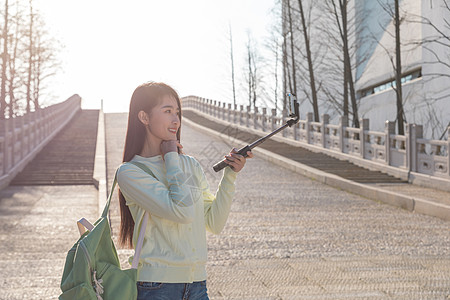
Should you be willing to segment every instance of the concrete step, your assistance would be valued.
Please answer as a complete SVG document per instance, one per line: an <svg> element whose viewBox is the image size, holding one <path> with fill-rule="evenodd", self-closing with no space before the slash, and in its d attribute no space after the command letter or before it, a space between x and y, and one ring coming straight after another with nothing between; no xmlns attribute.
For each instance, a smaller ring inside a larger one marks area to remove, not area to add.
<svg viewBox="0 0 450 300"><path fill-rule="evenodd" d="M93 174L99 110L81 110L54 139L47 144L34 160L27 165L24 170L17 175L11 183L11 185L80 185L93 184L92 178Z"/></svg>

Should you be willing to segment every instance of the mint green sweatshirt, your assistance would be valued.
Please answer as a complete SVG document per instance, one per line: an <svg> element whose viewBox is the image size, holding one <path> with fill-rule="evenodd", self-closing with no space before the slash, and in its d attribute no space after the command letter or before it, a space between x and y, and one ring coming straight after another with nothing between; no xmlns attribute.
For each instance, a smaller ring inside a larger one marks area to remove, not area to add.
<svg viewBox="0 0 450 300"><path fill-rule="evenodd" d="M200 164L194 157L173 152L165 153L164 160L161 155L147 158L136 155L132 161L142 162L152 170L157 180L133 164L124 164L120 166L117 175L118 185L125 198L135 223L133 238L133 244L136 245L139 230L145 211L149 212L150 216L145 235L139 266L138 281L174 283L187 283L206 280L206 270L205 266L207 257L206 230L218 235L226 224L235 190L234 184L237 174L229 166L225 169L217 191L215 195L210 192L207 180Z"/></svg>

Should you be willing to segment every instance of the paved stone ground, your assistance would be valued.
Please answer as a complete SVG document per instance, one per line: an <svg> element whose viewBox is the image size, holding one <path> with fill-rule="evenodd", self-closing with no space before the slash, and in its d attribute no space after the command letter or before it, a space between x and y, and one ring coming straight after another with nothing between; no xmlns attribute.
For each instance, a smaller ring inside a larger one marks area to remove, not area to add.
<svg viewBox="0 0 450 300"><path fill-rule="evenodd" d="M208 271L208 286L210 299L450 299L450 223L437 218L413 213L391 206L373 201L320 184L256 157L248 161L247 166L238 174L236 195L227 225L220 236L208 235L209 254ZM222 173L214 173L211 167L219 158L230 150L231 146L218 139L194 131L183 125L182 142L186 153L195 157L201 162L209 181L212 192L216 190ZM126 114L106 114L106 125L108 173L110 182L117 166L121 161L127 118ZM114 233L118 230L118 206L116 200L111 211ZM124 266L131 250L118 250Z"/></svg>
<svg viewBox="0 0 450 300"><path fill-rule="evenodd" d="M80 186L11 186L0 191L0 299L57 299L60 293L60 282L67 252L79 237L76 222L79 218L84 217L93 222L97 219L98 193L94 186L84 185Z"/></svg>

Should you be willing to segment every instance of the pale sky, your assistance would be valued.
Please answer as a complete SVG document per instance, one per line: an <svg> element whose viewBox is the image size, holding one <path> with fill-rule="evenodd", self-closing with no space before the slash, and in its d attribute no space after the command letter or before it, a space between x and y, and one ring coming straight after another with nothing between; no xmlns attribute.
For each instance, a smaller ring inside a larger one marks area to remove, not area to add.
<svg viewBox="0 0 450 300"><path fill-rule="evenodd" d="M245 62L245 47L248 29L262 48L264 36L268 36L269 26L273 21L273 16L270 12L275 5L276 0L193 0L189 1L175 0L146 1L84 0L74 1L47 0L33 2L45 19L51 33L65 46L61 53L62 69L51 81L51 88L54 100L65 99L77 92L83 99L83 108L100 108L100 99L104 99L104 110L108 112L127 111L132 92L140 84L147 81L163 81L174 87L181 96L196 95L221 101L232 102L228 31L229 21L232 25L237 86L244 85L242 75Z"/></svg>

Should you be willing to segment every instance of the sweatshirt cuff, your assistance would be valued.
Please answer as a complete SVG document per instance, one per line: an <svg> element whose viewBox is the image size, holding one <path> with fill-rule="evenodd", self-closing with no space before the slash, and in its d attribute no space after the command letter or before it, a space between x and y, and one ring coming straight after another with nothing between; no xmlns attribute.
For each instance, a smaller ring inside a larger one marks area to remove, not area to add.
<svg viewBox="0 0 450 300"><path fill-rule="evenodd" d="M164 159L166 167L167 173L180 169L180 165L179 154L176 152L173 151L169 152L164 155Z"/></svg>
<svg viewBox="0 0 450 300"><path fill-rule="evenodd" d="M237 176L238 172L233 171L231 168L232 167L228 167L224 168L224 170L223 177L226 178L231 181L234 182Z"/></svg>

